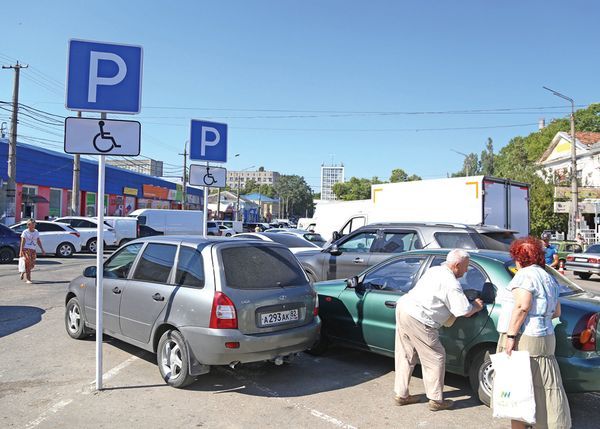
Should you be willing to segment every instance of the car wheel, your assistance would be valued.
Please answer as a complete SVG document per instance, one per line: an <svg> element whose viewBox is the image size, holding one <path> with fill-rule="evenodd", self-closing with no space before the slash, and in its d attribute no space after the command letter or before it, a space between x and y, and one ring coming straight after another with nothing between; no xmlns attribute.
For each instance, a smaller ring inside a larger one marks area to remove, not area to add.
<svg viewBox="0 0 600 429"><path fill-rule="evenodd" d="M230 233L228 233L224 236L229 237L231 237L232 234Z"/></svg>
<svg viewBox="0 0 600 429"><path fill-rule="evenodd" d="M1 249L0 250L0 264L6 264L12 262L15 256L15 252L12 249L8 248L3 248Z"/></svg>
<svg viewBox="0 0 600 429"><path fill-rule="evenodd" d="M317 280L315 276L311 273L307 271L306 273L310 283L313 284L317 282Z"/></svg>
<svg viewBox="0 0 600 429"><path fill-rule="evenodd" d="M169 330L164 333L159 340L157 354L157 361L161 375L168 385L177 388L181 388L186 386L193 382L195 378L189 374L189 359L185 341L181 333L176 330Z"/></svg>
<svg viewBox="0 0 600 429"><path fill-rule="evenodd" d="M494 353L496 351L491 348L487 348L477 352L477 353L472 360L469 370L469 380L472 388L481 402L489 407L491 402L492 389L494 373L490 357L490 353Z"/></svg>
<svg viewBox="0 0 600 429"><path fill-rule="evenodd" d="M88 251L92 253L96 253L97 251L97 239L95 238L93 238L89 240L86 245Z"/></svg>
<svg viewBox="0 0 600 429"><path fill-rule="evenodd" d="M56 250L56 256L61 257L70 257L75 253L75 249L73 245L72 244L67 242L60 243Z"/></svg>
<svg viewBox="0 0 600 429"><path fill-rule="evenodd" d="M88 336L89 332L85 326L80 304L77 298L73 296L68 302L65 309L65 325L67 332L69 336L75 339L82 339Z"/></svg>
<svg viewBox="0 0 600 429"><path fill-rule="evenodd" d="M573 273L578 276L580 279L584 280L588 280L591 276L592 274L590 273L578 272Z"/></svg>

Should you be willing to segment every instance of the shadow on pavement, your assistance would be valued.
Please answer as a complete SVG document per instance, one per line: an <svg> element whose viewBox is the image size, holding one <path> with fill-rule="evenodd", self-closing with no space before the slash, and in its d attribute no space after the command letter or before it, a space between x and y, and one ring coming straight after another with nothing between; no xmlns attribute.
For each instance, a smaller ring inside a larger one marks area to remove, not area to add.
<svg viewBox="0 0 600 429"><path fill-rule="evenodd" d="M37 307L23 306L0 306L0 338L14 333L40 322L45 310Z"/></svg>

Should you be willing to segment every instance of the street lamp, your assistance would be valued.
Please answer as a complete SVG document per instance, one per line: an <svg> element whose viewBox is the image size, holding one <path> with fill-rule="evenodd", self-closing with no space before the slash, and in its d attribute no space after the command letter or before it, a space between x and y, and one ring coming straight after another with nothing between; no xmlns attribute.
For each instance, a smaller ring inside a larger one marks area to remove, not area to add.
<svg viewBox="0 0 600 429"><path fill-rule="evenodd" d="M238 221L239 213L240 198L241 184L240 185L241 177L241 173L245 171L256 167L253 165L251 166L243 169L239 171L238 172L237 179L238 177L237 184L237 194L236 211L236 215L235 220ZM239 156L239 153L234 156Z"/></svg>
<svg viewBox="0 0 600 429"><path fill-rule="evenodd" d="M465 157L465 163L464 163L466 171L466 176L469 176L469 165L467 161L469 157L470 156L462 152L453 149L449 149L452 151Z"/></svg>
<svg viewBox="0 0 600 429"><path fill-rule="evenodd" d="M543 86L543 88L549 91L554 95L570 102L571 106L570 124L571 130L571 138L572 142L571 149L571 208L569 214L568 237L572 241L575 237L577 227L578 211L578 193L577 172L576 149L575 122L574 109L574 101L573 99L547 87Z"/></svg>

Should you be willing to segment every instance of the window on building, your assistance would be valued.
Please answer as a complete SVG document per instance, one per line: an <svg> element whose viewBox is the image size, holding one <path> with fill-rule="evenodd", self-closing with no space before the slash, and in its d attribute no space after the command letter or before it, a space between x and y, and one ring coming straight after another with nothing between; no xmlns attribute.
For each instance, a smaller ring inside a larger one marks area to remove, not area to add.
<svg viewBox="0 0 600 429"><path fill-rule="evenodd" d="M50 197L49 212L49 216L54 217L58 217L62 215L62 189L50 189Z"/></svg>

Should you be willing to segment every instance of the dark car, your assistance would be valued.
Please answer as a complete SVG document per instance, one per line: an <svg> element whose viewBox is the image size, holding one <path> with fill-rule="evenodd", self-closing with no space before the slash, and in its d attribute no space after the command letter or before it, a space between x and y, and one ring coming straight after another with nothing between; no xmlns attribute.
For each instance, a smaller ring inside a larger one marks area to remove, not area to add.
<svg viewBox="0 0 600 429"><path fill-rule="evenodd" d="M0 225L0 264L10 263L14 258L18 256L20 248L20 235L4 225Z"/></svg>
<svg viewBox="0 0 600 429"><path fill-rule="evenodd" d="M474 249L508 250L509 244L514 238L514 232L493 227L475 227L462 224L440 223L375 223L360 228L348 234L321 250L300 252L296 256L313 282L326 280L347 278L356 275L371 266L375 265L396 254L411 250L425 248L451 248Z"/></svg>
<svg viewBox="0 0 600 429"><path fill-rule="evenodd" d="M146 237L160 235L164 235L164 233L160 231L158 231L146 225L142 224L138 224L139 232L139 238Z"/></svg>
<svg viewBox="0 0 600 429"><path fill-rule="evenodd" d="M408 252L391 258L351 279L316 283L315 287L319 295L320 315L323 323L321 339L310 351L316 354L324 352L328 342L335 342L393 357L395 337L395 309L397 300L410 290L429 267L439 265L445 261L448 250L433 249ZM440 339L446 350L446 371L469 377L473 390L485 404L489 404L494 373L488 353L495 353L499 335L496 326L502 303L494 298L497 292L506 288L517 269L508 252L485 250L474 250L470 252L469 269L459 281L466 295L471 300L480 297L486 305L483 310L470 318L459 317L451 327L441 327ZM591 392L600 390L600 338L598 333L600 318L600 297L585 291L553 269L545 268L559 283L562 312L559 320L555 319L556 357L561 371L563 384L567 392Z"/></svg>

